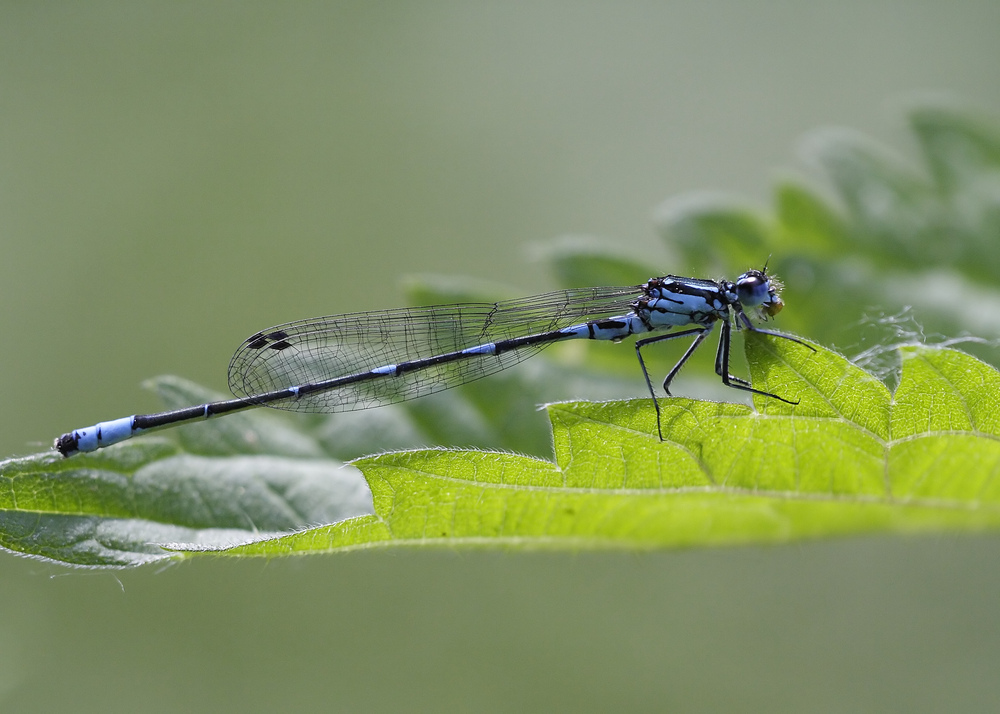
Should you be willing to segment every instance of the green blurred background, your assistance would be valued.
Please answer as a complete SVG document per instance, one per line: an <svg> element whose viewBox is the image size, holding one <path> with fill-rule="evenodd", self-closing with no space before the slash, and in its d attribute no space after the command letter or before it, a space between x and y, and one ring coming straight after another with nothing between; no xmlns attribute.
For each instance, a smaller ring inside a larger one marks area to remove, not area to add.
<svg viewBox="0 0 1000 714"><path fill-rule="evenodd" d="M604 236L628 252L662 254L649 215L663 200L690 189L725 189L768 203L775 169L794 165L796 140L816 125L845 124L907 151L896 104L913 91L945 91L996 113L1000 108L1000 4L990 1L876 2L195 3L0 4L0 284L3 344L1 454L36 452L66 429L157 407L137 386L147 377L172 372L223 390L231 350L256 329L285 320L403 304L400 278L415 271L473 275L536 292L553 287L543 268L527 259L530 243L573 232ZM199 560L163 570L85 573L6 556L0 559L0 699L4 711L250 711L266 709L522 711L526 710L993 711L1000 696L1000 541L946 536L908 540L872 539L775 548L645 554L378 552L270 563Z"/></svg>

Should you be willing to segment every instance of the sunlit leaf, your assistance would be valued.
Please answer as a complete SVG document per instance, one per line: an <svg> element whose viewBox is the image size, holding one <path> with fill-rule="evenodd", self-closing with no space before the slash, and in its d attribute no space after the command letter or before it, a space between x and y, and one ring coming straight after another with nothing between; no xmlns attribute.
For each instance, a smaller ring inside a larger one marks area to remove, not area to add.
<svg viewBox="0 0 1000 714"><path fill-rule="evenodd" d="M649 401L556 404L549 407L555 435L555 462L495 452L448 450L401 452L356 461L372 488L376 515L238 548L232 554L276 554L360 547L423 544L522 547L656 547L771 542L844 534L949 529L972 530L1000 527L1000 447L996 401L1000 377L994 369L958 351L905 347L902 379L895 397L880 382L834 353L756 336L747 342L756 383L800 402L793 406L765 397L755 397L757 410L741 405L672 398L663 402L664 442L656 436L655 413ZM360 529L374 534L371 540L359 539ZM962 468L944 468L943 459Z"/></svg>

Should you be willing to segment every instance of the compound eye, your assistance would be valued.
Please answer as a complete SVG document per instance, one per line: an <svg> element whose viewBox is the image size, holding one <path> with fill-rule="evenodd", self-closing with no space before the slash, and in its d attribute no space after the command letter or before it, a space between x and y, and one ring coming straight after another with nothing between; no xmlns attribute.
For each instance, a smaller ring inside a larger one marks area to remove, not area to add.
<svg viewBox="0 0 1000 714"><path fill-rule="evenodd" d="M768 280L761 274L755 271L752 273L747 273L743 275L737 280L736 289L741 303L746 307L754 307L763 303L768 299L770 286Z"/></svg>

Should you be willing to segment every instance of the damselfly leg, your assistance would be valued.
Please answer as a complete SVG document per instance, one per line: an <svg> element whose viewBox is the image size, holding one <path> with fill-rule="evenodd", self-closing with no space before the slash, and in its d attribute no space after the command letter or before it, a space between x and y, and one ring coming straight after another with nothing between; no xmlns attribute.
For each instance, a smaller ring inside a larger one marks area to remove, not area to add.
<svg viewBox="0 0 1000 714"><path fill-rule="evenodd" d="M701 345L712 330L714 323L702 328L696 328L674 333L668 333L636 341L636 354L656 412L658 437L663 441L661 408L641 352L642 348L654 343L696 334L695 339L666 375L662 385L665 394L671 397L670 386L673 380L691 356ZM751 387L751 382L730 374L730 365L732 324L727 315L722 321L721 333L715 360L715 372L721 377L724 384L732 388L775 399L791 405L797 405L799 400L790 400L775 394ZM815 351L814 347L795 337L774 331L759 329L740 311L739 316L743 320L745 330L789 340Z"/></svg>

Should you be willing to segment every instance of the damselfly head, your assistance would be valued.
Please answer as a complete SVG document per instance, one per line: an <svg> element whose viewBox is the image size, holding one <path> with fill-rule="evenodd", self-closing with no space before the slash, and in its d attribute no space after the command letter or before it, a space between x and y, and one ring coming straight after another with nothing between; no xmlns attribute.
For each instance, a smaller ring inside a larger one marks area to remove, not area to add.
<svg viewBox="0 0 1000 714"><path fill-rule="evenodd" d="M735 286L741 305L745 308L757 308L761 316L765 319L772 317L782 310L784 305L779 295L783 285L775 277L766 275L764 271L750 270L738 277Z"/></svg>

